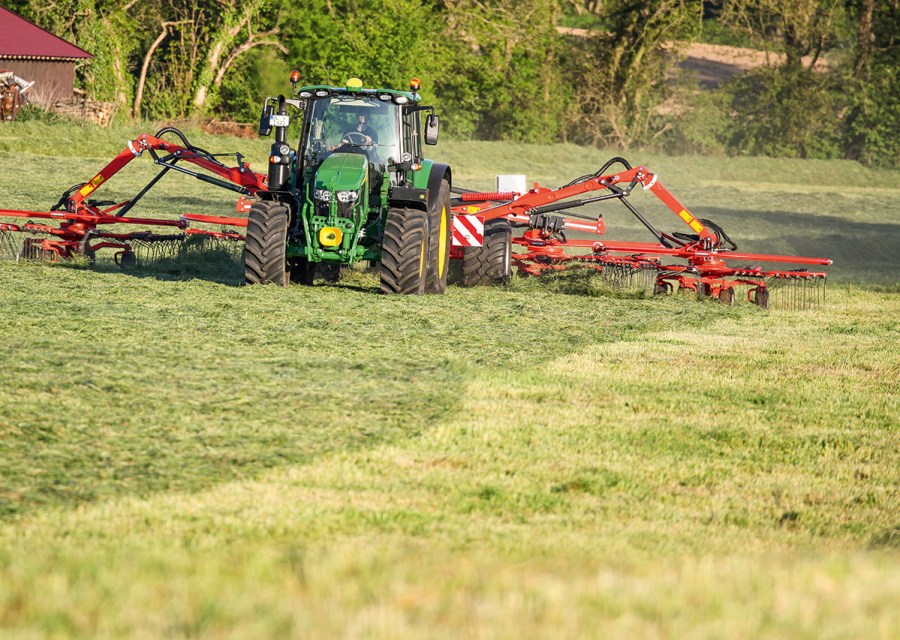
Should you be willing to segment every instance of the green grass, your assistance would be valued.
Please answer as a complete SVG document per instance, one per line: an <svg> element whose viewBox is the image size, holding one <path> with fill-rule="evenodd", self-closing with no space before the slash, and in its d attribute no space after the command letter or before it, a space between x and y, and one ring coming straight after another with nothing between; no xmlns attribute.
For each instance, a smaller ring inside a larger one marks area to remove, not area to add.
<svg viewBox="0 0 900 640"><path fill-rule="evenodd" d="M654 156L643 159L688 206L723 221L739 245L810 236L825 256L851 242L820 312L764 312L754 307L611 295L581 282L516 280L508 290L451 288L445 297L380 297L374 276L356 271L340 286L240 288L240 265L226 254L183 270L157 266L123 274L112 268L0 262L0 366L0 634L5 638L66 637L527 637L892 638L900 635L898 407L900 403L900 301L897 296L898 175L843 163ZM122 131L95 132L67 158L52 157L62 131L51 127L50 141L17 138L26 149L1 148L3 207L40 207L95 170ZM554 186L601 164L607 154L597 150L452 142L442 147L459 183L487 189L494 173L515 172ZM232 197L175 176L146 203L145 213L175 214L187 209L229 213ZM203 140L200 146L265 154L265 143ZM848 239L833 237L846 225L873 233ZM3 127L0 144L20 130Z"/></svg>

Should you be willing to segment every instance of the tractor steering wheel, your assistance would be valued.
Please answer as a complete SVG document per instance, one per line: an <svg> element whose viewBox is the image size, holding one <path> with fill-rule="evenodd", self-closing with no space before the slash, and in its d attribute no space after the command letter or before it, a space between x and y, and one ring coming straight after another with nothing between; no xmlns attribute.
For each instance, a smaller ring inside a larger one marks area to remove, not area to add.
<svg viewBox="0 0 900 640"><path fill-rule="evenodd" d="M370 138L361 132L355 131L350 131L345 133L341 140L341 143L359 146L365 146L371 143L366 141Z"/></svg>

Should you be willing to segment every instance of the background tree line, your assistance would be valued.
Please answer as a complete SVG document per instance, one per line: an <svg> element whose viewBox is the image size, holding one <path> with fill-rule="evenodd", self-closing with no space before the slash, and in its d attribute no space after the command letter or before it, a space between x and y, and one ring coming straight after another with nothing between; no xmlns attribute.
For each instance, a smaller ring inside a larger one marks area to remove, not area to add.
<svg viewBox="0 0 900 640"><path fill-rule="evenodd" d="M899 0L339 0L307 0L302 3L249 0L0 0L4 5L94 54L95 58L78 69L78 83L92 98L121 104L117 118L162 120L213 116L251 122L264 95L286 91L288 70L298 68L305 83L339 83L358 75L369 85L404 87L412 75L422 78L425 94L440 108L448 134L464 138L652 147L678 152L753 154L818 158L849 158L886 165L900 164ZM684 42L711 40L749 46L772 53L769 63L713 89L703 89L676 66ZM582 26L589 34L561 33L559 26Z"/></svg>

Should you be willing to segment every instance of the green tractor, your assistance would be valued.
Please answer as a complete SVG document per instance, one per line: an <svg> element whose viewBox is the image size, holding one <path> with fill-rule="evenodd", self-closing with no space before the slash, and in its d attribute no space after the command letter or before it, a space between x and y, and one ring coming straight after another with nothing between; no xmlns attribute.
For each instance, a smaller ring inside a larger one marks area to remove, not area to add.
<svg viewBox="0 0 900 640"><path fill-rule="evenodd" d="M345 267L361 261L380 265L381 292L402 294L443 293L447 285L453 216L450 205L451 171L448 166L424 158L424 146L437 144L439 121L432 107L420 104L418 79L411 82L409 92L386 89L367 89L354 77L343 86L298 86L299 72L291 73L292 97L268 97L263 104L259 134L276 133L269 159L268 190L257 194L260 199L250 208L244 253L245 281L249 284L311 284L316 276L336 280ZM296 150L288 144L289 106L299 111L300 135Z"/></svg>

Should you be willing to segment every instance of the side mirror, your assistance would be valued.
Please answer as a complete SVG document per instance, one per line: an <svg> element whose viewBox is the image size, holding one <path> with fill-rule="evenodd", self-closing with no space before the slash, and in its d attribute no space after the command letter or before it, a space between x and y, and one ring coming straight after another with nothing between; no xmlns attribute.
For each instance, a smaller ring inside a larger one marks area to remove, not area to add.
<svg viewBox="0 0 900 640"><path fill-rule="evenodd" d="M438 141L439 127L439 119L437 115L433 114L428 114L426 120L424 138L425 144L430 145L436 145Z"/></svg>
<svg viewBox="0 0 900 640"><path fill-rule="evenodd" d="M270 135L272 129L271 122L271 118L274 112L274 107L265 103L262 110L259 123L259 128L258 132L260 136L266 136Z"/></svg>

